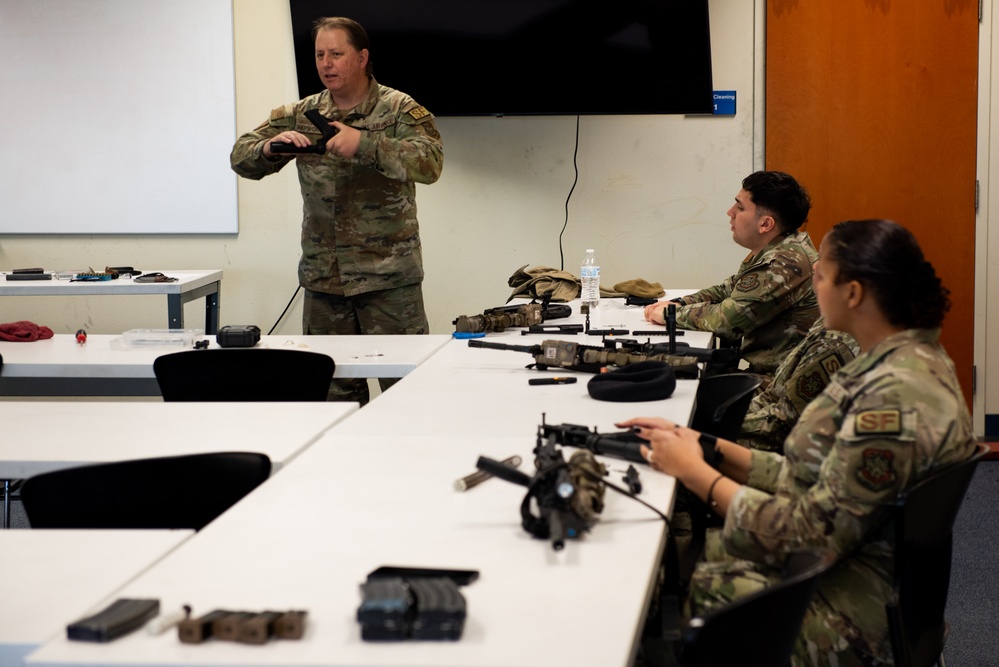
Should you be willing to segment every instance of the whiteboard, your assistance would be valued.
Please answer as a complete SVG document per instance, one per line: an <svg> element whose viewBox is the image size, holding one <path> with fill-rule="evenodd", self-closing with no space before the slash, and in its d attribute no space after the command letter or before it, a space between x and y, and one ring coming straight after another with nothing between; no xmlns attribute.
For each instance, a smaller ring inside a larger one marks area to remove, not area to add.
<svg viewBox="0 0 999 667"><path fill-rule="evenodd" d="M0 6L0 125L5 131L0 155L0 234L189 234L234 233L238 231L236 178L227 161L235 136L233 32L231 0L1 0Z"/></svg>

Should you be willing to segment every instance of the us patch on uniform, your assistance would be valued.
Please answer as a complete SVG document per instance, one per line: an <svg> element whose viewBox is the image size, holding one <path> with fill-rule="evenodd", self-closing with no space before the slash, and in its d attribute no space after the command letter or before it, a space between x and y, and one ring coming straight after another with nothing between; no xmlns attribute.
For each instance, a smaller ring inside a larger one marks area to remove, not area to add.
<svg viewBox="0 0 999 667"><path fill-rule="evenodd" d="M736 289L740 291L751 291L759 287L760 283L759 277L757 273L750 273L740 278L736 285Z"/></svg>
<svg viewBox="0 0 999 667"><path fill-rule="evenodd" d="M901 415L899 409L892 410L870 410L858 413L855 419L855 433L862 435L868 435L897 434L901 432Z"/></svg>
<svg viewBox="0 0 999 667"><path fill-rule="evenodd" d="M431 114L424 106L420 106L413 109L408 112L409 114L414 120L418 120L427 116Z"/></svg>
<svg viewBox="0 0 999 667"><path fill-rule="evenodd" d="M858 481L864 486L874 491L879 491L889 487L894 484L898 476L894 468L894 454L888 450L870 448L864 450L860 469L856 473Z"/></svg>

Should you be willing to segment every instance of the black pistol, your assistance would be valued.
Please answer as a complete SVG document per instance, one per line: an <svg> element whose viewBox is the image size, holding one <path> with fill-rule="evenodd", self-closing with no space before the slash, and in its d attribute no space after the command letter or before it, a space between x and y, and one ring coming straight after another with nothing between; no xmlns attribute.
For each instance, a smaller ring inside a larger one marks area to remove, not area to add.
<svg viewBox="0 0 999 667"><path fill-rule="evenodd" d="M290 142L271 142L271 151L276 154L312 153L321 155L326 153L326 142L336 134L338 130L329 124L330 120L319 113L318 109L312 109L303 113L321 133L321 139L311 145L304 147L299 147Z"/></svg>

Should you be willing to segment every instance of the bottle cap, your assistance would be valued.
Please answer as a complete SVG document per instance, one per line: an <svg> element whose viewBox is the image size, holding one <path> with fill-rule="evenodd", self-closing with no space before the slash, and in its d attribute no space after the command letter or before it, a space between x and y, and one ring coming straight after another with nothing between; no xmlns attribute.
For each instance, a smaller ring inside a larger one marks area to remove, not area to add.
<svg viewBox="0 0 999 667"><path fill-rule="evenodd" d="M586 251L587 253L591 253L595 252L594 249L587 249Z"/></svg>

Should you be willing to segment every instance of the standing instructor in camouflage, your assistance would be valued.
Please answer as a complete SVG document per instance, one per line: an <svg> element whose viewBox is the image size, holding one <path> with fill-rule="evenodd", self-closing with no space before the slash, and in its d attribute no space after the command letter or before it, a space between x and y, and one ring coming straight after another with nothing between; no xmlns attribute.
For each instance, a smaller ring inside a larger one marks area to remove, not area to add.
<svg viewBox="0 0 999 667"><path fill-rule="evenodd" d="M233 170L241 176L257 180L274 173L295 159L303 198L302 255L299 266L299 282L306 289L303 318L304 334L427 334L429 329L424 307L421 284L424 274L415 199L415 183L433 184L440 176L443 162L442 142L432 114L404 93L381 85L373 78L367 33L359 23L345 17L319 18L313 29L317 70L327 90L273 110L269 119L237 140L230 157ZM321 133L303 114L314 109L330 120L337 133L326 142L326 153L275 153L273 143L290 143L302 149L321 140ZM334 380L330 392L330 400L368 402L366 379ZM395 380L380 380L383 391Z"/></svg>
<svg viewBox="0 0 999 667"><path fill-rule="evenodd" d="M713 332L724 342L735 346L741 337L741 356L749 365L748 371L769 377L773 375L784 356L804 338L818 316L818 306L812 287L812 266L817 259L817 252L807 232L797 231L807 218L811 201L804 188L790 175L776 171L759 171L746 177L732 207L728 211L734 242L750 251L737 273L720 284L671 301L678 303L676 322L679 327ZM663 301L646 307L645 316L650 322L664 324L664 311L669 302Z"/></svg>

